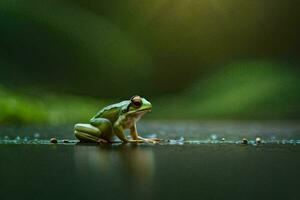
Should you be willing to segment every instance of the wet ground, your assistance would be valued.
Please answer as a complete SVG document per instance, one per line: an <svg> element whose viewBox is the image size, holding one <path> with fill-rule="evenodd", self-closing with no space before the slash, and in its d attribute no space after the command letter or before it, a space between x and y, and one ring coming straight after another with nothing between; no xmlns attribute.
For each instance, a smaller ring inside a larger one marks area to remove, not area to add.
<svg viewBox="0 0 300 200"><path fill-rule="evenodd" d="M50 127L30 126L24 127L0 127L0 178L0 199L131 199L296 199L300 199L300 125L297 121L237 122L230 121L224 122L166 122L143 122L139 124L139 129L144 136L155 136L170 140L160 144L143 144L135 145L131 144L97 145L85 145L77 144L72 135L72 126ZM58 138L58 144L51 144L48 140L52 137ZM247 145L240 143L243 136L250 141ZM263 140L261 144L255 144L255 137L259 137ZM62 139L67 139L68 143L64 143Z"/></svg>

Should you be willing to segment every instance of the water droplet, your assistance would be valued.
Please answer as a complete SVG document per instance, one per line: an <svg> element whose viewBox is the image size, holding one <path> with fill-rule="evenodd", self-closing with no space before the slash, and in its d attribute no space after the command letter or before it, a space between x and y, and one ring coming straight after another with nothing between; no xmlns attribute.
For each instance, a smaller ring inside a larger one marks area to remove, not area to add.
<svg viewBox="0 0 300 200"><path fill-rule="evenodd" d="M275 135L274 137L273 135L271 138L272 141L275 141L276 139Z"/></svg>
<svg viewBox="0 0 300 200"><path fill-rule="evenodd" d="M217 135L213 134L209 137L213 140L216 140L217 139Z"/></svg>
<svg viewBox="0 0 300 200"><path fill-rule="evenodd" d="M280 142L283 144L286 144L287 142L288 141L284 139Z"/></svg>
<svg viewBox="0 0 300 200"><path fill-rule="evenodd" d="M251 140L247 142L250 144L255 145L255 142Z"/></svg>

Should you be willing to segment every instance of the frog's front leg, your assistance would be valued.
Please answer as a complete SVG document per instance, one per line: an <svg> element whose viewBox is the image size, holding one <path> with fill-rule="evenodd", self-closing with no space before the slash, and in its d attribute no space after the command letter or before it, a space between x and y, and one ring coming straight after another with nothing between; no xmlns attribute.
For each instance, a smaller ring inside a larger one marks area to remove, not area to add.
<svg viewBox="0 0 300 200"><path fill-rule="evenodd" d="M123 127L117 123L114 126L114 132L117 137L123 142L128 143L143 143L144 141L140 139L136 138L131 139L131 140L129 139L125 136Z"/></svg>
<svg viewBox="0 0 300 200"><path fill-rule="evenodd" d="M136 123L134 123L130 128L130 133L132 138L137 140L138 139L142 140L146 142L155 143L161 141L161 139L155 138L144 138L138 135L136 125Z"/></svg>

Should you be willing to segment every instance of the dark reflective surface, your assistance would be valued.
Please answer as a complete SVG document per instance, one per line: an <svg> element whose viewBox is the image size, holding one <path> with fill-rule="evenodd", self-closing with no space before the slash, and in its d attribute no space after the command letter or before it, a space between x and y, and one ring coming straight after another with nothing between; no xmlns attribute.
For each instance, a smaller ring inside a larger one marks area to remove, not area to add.
<svg viewBox="0 0 300 200"><path fill-rule="evenodd" d="M182 138L186 141L205 140L209 140L214 138L219 140L223 137L229 140L237 141L244 137L251 139L255 139L255 137L260 137L264 140L280 140L285 139L289 140L291 139L295 140L300 139L300 120L292 120L246 121L229 120L225 121L215 121L167 120L159 120L153 121L141 120L137 125L140 134L145 137L158 137L160 138L177 140ZM73 135L73 124L63 126L36 126L32 125L20 126L0 126L0 140L7 138L11 140L14 139L26 139L30 140L34 139L43 140L48 140L52 137L55 137L59 139L75 139Z"/></svg>
<svg viewBox="0 0 300 200"><path fill-rule="evenodd" d="M86 145L0 145L1 163L0 167L1 179L1 200L12 199L299 199L300 155L299 145L261 145L257 146L232 144L172 145L118 145L108 146Z"/></svg>
<svg viewBox="0 0 300 200"><path fill-rule="evenodd" d="M300 123L296 121L223 121L143 121L137 125L142 136L165 138L171 141L155 145L148 144L130 145L122 145L118 144L101 146L76 144L72 132L72 125L57 127L37 127L33 126L21 127L0 127L0 200L15 199L52 199L144 199L270 199L300 199L299 189L300 185ZM244 136L250 141L246 146L239 143ZM52 137L58 138L58 144L51 144L48 140ZM255 137L261 137L263 144L255 145ZM68 139L69 143L62 143L64 138ZM225 141L220 140L225 137Z"/></svg>

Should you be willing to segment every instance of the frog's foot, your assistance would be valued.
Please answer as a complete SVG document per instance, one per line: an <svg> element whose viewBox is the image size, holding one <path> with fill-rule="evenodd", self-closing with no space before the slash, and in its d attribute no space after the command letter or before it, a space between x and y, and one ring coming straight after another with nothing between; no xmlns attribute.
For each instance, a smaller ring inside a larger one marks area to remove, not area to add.
<svg viewBox="0 0 300 200"><path fill-rule="evenodd" d="M97 142L100 144L106 144L110 142L104 139L100 138L99 138Z"/></svg>
<svg viewBox="0 0 300 200"><path fill-rule="evenodd" d="M144 143L145 141L144 140L136 139L129 139L131 140L127 140L126 142L131 143Z"/></svg>
<svg viewBox="0 0 300 200"><path fill-rule="evenodd" d="M158 142L163 141L165 139L153 138L144 138L147 139L152 140Z"/></svg>
<svg viewBox="0 0 300 200"><path fill-rule="evenodd" d="M151 138L146 138L145 140L146 142L155 144L159 142L158 141Z"/></svg>
<svg viewBox="0 0 300 200"><path fill-rule="evenodd" d="M138 139L142 140L149 143L154 143L154 144L159 142L162 141L163 141L163 139L153 138L144 138L139 136Z"/></svg>

